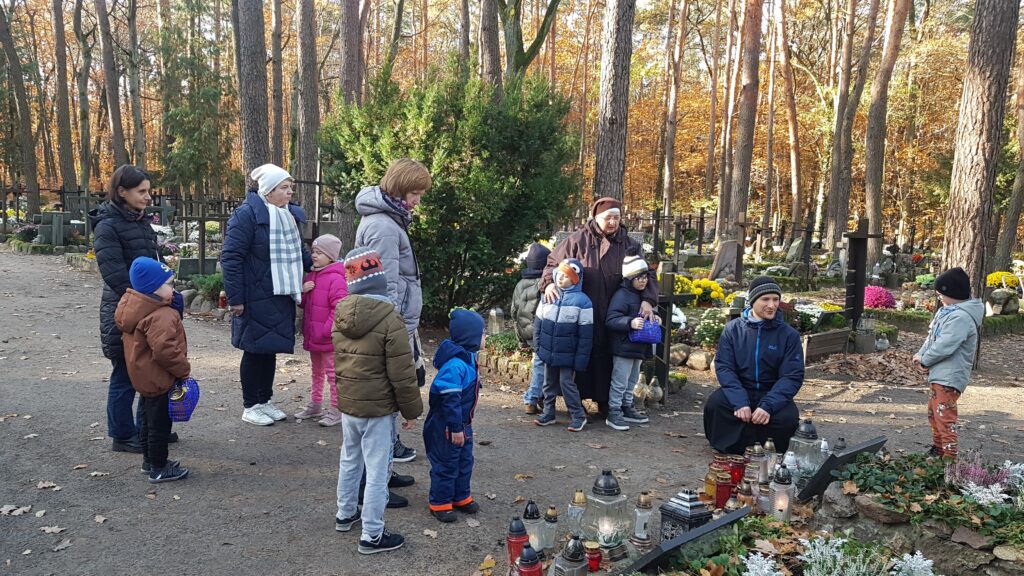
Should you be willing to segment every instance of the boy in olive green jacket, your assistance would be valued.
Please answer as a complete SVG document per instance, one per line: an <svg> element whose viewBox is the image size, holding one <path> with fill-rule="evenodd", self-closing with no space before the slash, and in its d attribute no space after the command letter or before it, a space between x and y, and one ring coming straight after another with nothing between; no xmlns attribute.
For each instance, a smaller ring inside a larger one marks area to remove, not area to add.
<svg viewBox="0 0 1024 576"><path fill-rule="evenodd" d="M372 250L362 248L350 251L345 260L346 274L349 296L337 304L332 335L339 409L342 413L343 446L341 451L337 492L336 531L348 532L356 522L363 522L358 551L364 555L397 549L404 544L404 537L385 529L383 514L387 504L394 425L393 413L400 412L404 418L403 429L410 429L423 411L408 335L404 324L387 295L386 277L379 255ZM359 506L360 478L365 469L366 485L361 510Z"/></svg>

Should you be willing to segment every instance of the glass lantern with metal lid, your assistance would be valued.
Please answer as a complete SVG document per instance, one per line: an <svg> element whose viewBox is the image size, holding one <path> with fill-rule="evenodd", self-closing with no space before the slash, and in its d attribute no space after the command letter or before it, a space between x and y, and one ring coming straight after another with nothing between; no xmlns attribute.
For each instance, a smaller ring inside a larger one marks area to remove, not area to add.
<svg viewBox="0 0 1024 576"><path fill-rule="evenodd" d="M792 480L792 476L787 466L783 464L776 473L770 485L770 498L772 509L772 513L776 520L785 521L790 521L792 505L796 495L796 488Z"/></svg>
<svg viewBox="0 0 1024 576"><path fill-rule="evenodd" d="M795 434L790 441L790 449L795 453L800 476L811 477L821 464L821 441L812 420L808 418L801 421ZM791 470L791 474L795 473Z"/></svg>
<svg viewBox="0 0 1024 576"><path fill-rule="evenodd" d="M582 489L576 489L574 495L567 508L567 512L564 523L567 530L574 533L578 534L582 533L582 519L587 506L587 499Z"/></svg>
<svg viewBox="0 0 1024 576"><path fill-rule="evenodd" d="M708 507L699 497L696 491L687 489L680 492L659 507L660 513L660 538L662 542L672 539L684 533L695 529L706 524L711 520L712 512Z"/></svg>
<svg viewBox="0 0 1024 576"><path fill-rule="evenodd" d="M586 550L584 544L579 538L577 534L573 533L569 539L561 553L556 556L549 574L556 576L585 576L588 572L588 566L586 558Z"/></svg>
<svg viewBox="0 0 1024 576"><path fill-rule="evenodd" d="M587 506L583 519L584 538L597 542L608 559L614 562L626 557L628 553L624 543L629 534L631 521L627 498L621 491L618 481L609 469L605 469L595 481L590 494L587 495Z"/></svg>
<svg viewBox="0 0 1024 576"><path fill-rule="evenodd" d="M555 549L559 543L558 541L560 536L559 532L558 515L557 508L551 505L545 513L540 540L540 546L538 550L543 558L552 559L555 554Z"/></svg>
<svg viewBox="0 0 1024 576"><path fill-rule="evenodd" d="M653 502L649 492L645 491L638 496L634 510L633 532L629 540L641 554L647 552L651 547L652 539L650 533L650 521L653 514Z"/></svg>
<svg viewBox="0 0 1024 576"><path fill-rule="evenodd" d="M528 534L528 539L530 544L537 553L542 552L541 543L544 528L540 510L536 503L532 500L528 500L522 516L522 520Z"/></svg>

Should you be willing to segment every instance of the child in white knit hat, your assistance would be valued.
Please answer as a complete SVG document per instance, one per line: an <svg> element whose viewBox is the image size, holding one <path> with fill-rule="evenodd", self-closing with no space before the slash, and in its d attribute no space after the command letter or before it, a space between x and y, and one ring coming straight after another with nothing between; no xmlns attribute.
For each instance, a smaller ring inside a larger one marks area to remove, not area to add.
<svg viewBox="0 0 1024 576"><path fill-rule="evenodd" d="M613 363L609 395L609 406L606 424L613 429L619 431L629 430L629 423L648 423L648 418L633 407L633 387L637 382L642 361L652 355L652 347L650 343L632 342L629 337L629 331L643 328L644 319L640 315L643 292L649 280L649 266L640 256L627 256L623 263L623 283L612 297L606 317L606 326L609 332Z"/></svg>

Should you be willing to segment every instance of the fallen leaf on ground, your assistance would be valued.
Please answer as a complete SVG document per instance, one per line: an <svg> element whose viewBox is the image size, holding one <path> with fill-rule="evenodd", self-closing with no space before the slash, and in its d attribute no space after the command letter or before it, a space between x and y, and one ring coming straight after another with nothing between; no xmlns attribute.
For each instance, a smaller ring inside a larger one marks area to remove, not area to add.
<svg viewBox="0 0 1024 576"><path fill-rule="evenodd" d="M914 513L919 513L923 511L923 510L922 506L918 503L916 502L912 502L909 507L910 511Z"/></svg>
<svg viewBox="0 0 1024 576"><path fill-rule="evenodd" d="M655 481L661 484L665 485L669 484L669 480L666 479L661 477L657 477L656 476Z"/></svg>
<svg viewBox="0 0 1024 576"><path fill-rule="evenodd" d="M492 500L496 499L497 495L493 493L489 493L485 494L485 496L487 499Z"/></svg>
<svg viewBox="0 0 1024 576"><path fill-rule="evenodd" d="M755 542L754 550L766 555L774 555L778 553L777 549L775 547L770 541L763 539L756 539Z"/></svg>
<svg viewBox="0 0 1024 576"><path fill-rule="evenodd" d="M91 441L96 441L103 440L106 438L102 436L97 436L99 437L92 437L88 440Z"/></svg>
<svg viewBox="0 0 1024 576"><path fill-rule="evenodd" d="M428 529L424 529L423 534L429 537L436 539L438 535L438 533L434 530Z"/></svg>
<svg viewBox="0 0 1024 576"><path fill-rule="evenodd" d="M317 445L324 446L328 445L327 444L327 442L321 439L317 441Z"/></svg>
<svg viewBox="0 0 1024 576"><path fill-rule="evenodd" d="M89 425L90 428L95 428L99 426L99 422L94 422Z"/></svg>
<svg viewBox="0 0 1024 576"><path fill-rule="evenodd" d="M110 474L107 472L94 471L89 474L90 477L98 477L107 476Z"/></svg>
<svg viewBox="0 0 1024 576"><path fill-rule="evenodd" d="M48 481L39 481L37 484L37 489L50 489L58 486L54 482Z"/></svg>
<svg viewBox="0 0 1024 576"><path fill-rule="evenodd" d="M67 538L60 541L53 549L54 552L60 551L67 548L71 546L71 539Z"/></svg>
<svg viewBox="0 0 1024 576"><path fill-rule="evenodd" d="M628 469L626 468L619 468L612 470L617 474L622 474L628 472Z"/></svg>
<svg viewBox="0 0 1024 576"><path fill-rule="evenodd" d="M478 567L478 568L474 575L485 576L492 576L493 570L496 566L496 562L492 555L487 555Z"/></svg>
<svg viewBox="0 0 1024 576"><path fill-rule="evenodd" d="M851 480L848 480L844 482L842 489L844 495L855 495L859 493L859 489L855 481Z"/></svg>
<svg viewBox="0 0 1024 576"><path fill-rule="evenodd" d="M517 504L521 503L525 501L525 498L521 496L518 496L514 499L513 504Z"/></svg>
<svg viewBox="0 0 1024 576"><path fill-rule="evenodd" d="M532 474L528 473L518 473L514 475L515 480L519 481L524 482L528 479L533 479L534 477Z"/></svg>
<svg viewBox="0 0 1024 576"><path fill-rule="evenodd" d="M556 470L561 470L567 467L564 465L557 465L553 467Z"/></svg>
<svg viewBox="0 0 1024 576"><path fill-rule="evenodd" d="M107 518L101 515L97 515L93 518L95 522L101 524L107 520Z"/></svg>
<svg viewBox="0 0 1024 576"><path fill-rule="evenodd" d="M676 432L668 431L667 431L663 433L667 436L675 438L685 438L688 437L684 434Z"/></svg>
<svg viewBox="0 0 1024 576"><path fill-rule="evenodd" d="M35 513L35 517L40 518L44 516L46 512L46 510L40 510Z"/></svg>
<svg viewBox="0 0 1024 576"><path fill-rule="evenodd" d="M480 521L472 518L468 519L467 520L467 525L474 528L480 527L481 525Z"/></svg>
<svg viewBox="0 0 1024 576"><path fill-rule="evenodd" d="M492 444L492 441L488 440L481 440L477 442L477 444L483 446L487 446Z"/></svg>
<svg viewBox="0 0 1024 576"><path fill-rule="evenodd" d="M66 529L61 527L54 525L56 526L45 526L40 528L40 530L47 534L51 534L63 532Z"/></svg>
<svg viewBox="0 0 1024 576"><path fill-rule="evenodd" d="M31 549L27 549L22 552L22 555L28 555L32 553L32 551Z"/></svg>
<svg viewBox="0 0 1024 576"><path fill-rule="evenodd" d="M73 466L72 470L79 470L87 468L87 464L80 464Z"/></svg>
<svg viewBox="0 0 1024 576"><path fill-rule="evenodd" d="M594 443L586 443L586 446L590 447L594 449L600 449L607 448L607 446L602 444Z"/></svg>
<svg viewBox="0 0 1024 576"><path fill-rule="evenodd" d="M182 498L178 495L173 495L172 498L174 500L179 500Z"/></svg>
<svg viewBox="0 0 1024 576"><path fill-rule="evenodd" d="M39 435L35 433L33 433L23 436L23 439L32 439L38 437Z"/></svg>
<svg viewBox="0 0 1024 576"><path fill-rule="evenodd" d="M151 499L151 500L155 499L157 495L156 491L151 491L146 494L146 498Z"/></svg>
<svg viewBox="0 0 1024 576"><path fill-rule="evenodd" d="M31 505L27 506L5 505L0 509L0 515L18 516L27 512L31 510Z"/></svg>

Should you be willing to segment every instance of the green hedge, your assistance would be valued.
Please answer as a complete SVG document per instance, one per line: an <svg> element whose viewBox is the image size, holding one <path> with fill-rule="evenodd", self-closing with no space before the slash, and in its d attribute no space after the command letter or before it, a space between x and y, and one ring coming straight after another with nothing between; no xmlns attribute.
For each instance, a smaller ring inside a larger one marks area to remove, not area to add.
<svg viewBox="0 0 1024 576"><path fill-rule="evenodd" d="M1024 334L1024 315L1018 314L1010 315L990 316L984 318L981 332L983 337L1000 335L1005 334Z"/></svg>

